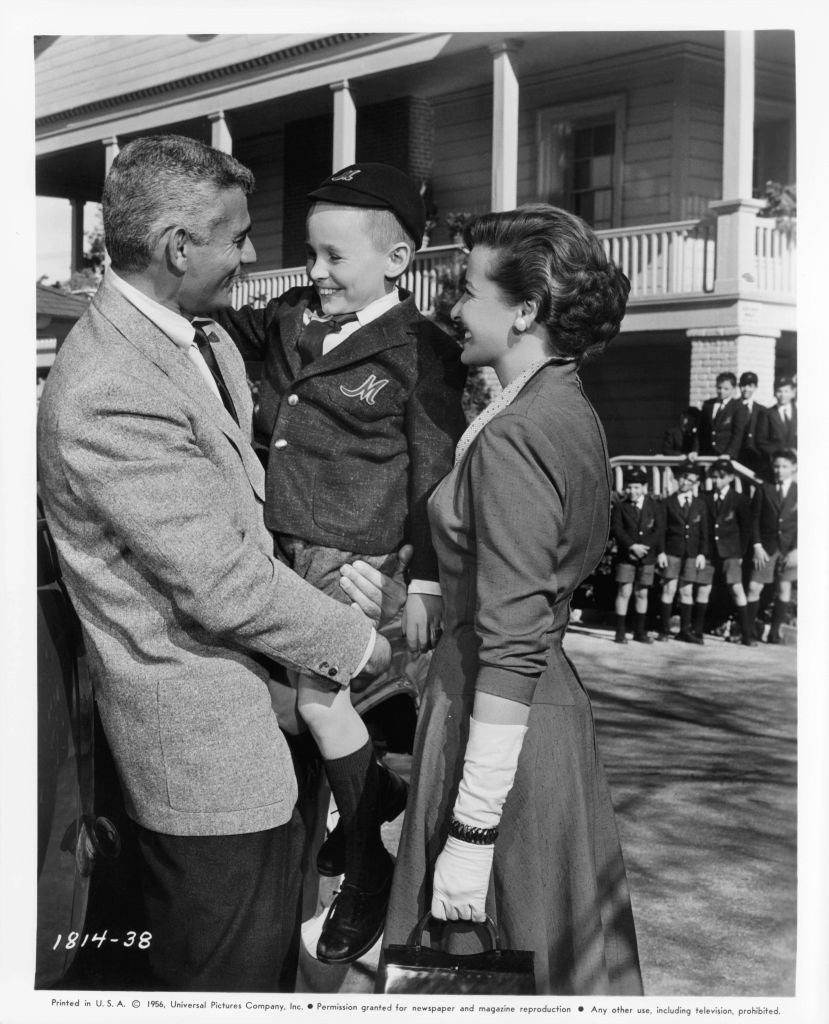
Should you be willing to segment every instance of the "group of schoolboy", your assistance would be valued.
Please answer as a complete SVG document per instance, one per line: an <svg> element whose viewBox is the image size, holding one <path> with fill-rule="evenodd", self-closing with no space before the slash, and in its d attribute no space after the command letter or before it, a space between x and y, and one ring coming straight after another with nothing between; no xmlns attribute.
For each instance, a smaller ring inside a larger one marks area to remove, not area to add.
<svg viewBox="0 0 829 1024"><path fill-rule="evenodd" d="M311 287L291 289L261 308L226 309L218 317L248 362L264 365L254 412L254 434L261 451L267 450L265 523L275 537L275 555L330 596L347 601L339 584L341 564L361 558L391 575L398 566L397 552L404 540L415 546L407 574L408 596L400 628L411 652L432 648L443 618L435 552L430 539L426 505L431 490L452 467L455 446L466 425L461 400L466 375L455 342L418 311L412 296L396 285L422 242L426 215L419 189L410 177L386 164L356 163L331 175L313 192L306 222L306 258ZM316 742L340 818L316 855L319 874L344 877L324 922L315 953L323 963L346 964L370 950L382 932L394 865L381 840L380 825L404 811L407 784L376 759L372 740L347 687L296 674L289 688L276 681L270 691L285 731L307 728ZM360 688L359 675L350 689Z"/></svg>
<svg viewBox="0 0 829 1024"><path fill-rule="evenodd" d="M703 490L704 469L690 459L677 470L677 490L662 501L647 493L647 472L640 467L627 467L623 473L624 499L613 506L611 531L617 546L615 559L616 599L616 643L626 644L626 620L631 594L635 599L634 641L653 643L646 626L650 588L658 581L660 593L659 642L670 640L674 601L678 590L680 627L675 639L692 644L702 644L705 619L713 583L719 582L727 586L739 629L739 641L746 646L757 646L757 613L765 585L774 584L774 602L768 643L781 643L781 628L790 615L793 585L797 577L797 457L793 449L778 449L771 458L772 480L756 487L752 501L734 488L735 475L730 458L719 458L709 467L710 491Z"/></svg>

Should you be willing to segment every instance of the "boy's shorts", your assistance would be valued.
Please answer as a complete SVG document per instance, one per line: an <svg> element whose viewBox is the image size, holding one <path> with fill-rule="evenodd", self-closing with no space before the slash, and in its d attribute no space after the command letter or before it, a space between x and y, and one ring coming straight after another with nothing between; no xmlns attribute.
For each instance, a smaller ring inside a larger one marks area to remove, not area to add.
<svg viewBox="0 0 829 1024"><path fill-rule="evenodd" d="M701 570L697 570L694 557L683 557L666 554L668 565L664 568L656 570L663 581L678 580L682 583L696 583L703 582L699 577Z"/></svg>
<svg viewBox="0 0 829 1024"><path fill-rule="evenodd" d="M797 582L797 566L790 567L786 566L779 568L781 558L780 551L768 557L766 565L761 570L753 566L750 581L766 584L778 581Z"/></svg>
<svg viewBox="0 0 829 1024"><path fill-rule="evenodd" d="M351 600L340 586L340 566L361 560L391 577L404 578L399 566L397 553L370 555L323 546L289 535L275 535L275 554L297 574L327 595L343 603L350 604Z"/></svg>
<svg viewBox="0 0 829 1024"><path fill-rule="evenodd" d="M743 582L742 558L726 558L722 559L716 558L713 562L708 562L703 573L710 573L710 576L706 582L712 582L715 575L723 579L726 584L731 585Z"/></svg>
<svg viewBox="0 0 829 1024"><path fill-rule="evenodd" d="M624 583L633 582L640 586L651 587L654 581L655 569L654 564L635 564L627 562L617 562L615 572L615 579L617 583Z"/></svg>

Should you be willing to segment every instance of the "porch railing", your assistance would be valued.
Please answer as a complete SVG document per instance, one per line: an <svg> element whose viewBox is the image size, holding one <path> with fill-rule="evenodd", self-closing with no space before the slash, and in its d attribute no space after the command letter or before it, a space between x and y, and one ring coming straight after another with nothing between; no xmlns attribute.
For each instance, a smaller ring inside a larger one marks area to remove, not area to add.
<svg viewBox="0 0 829 1024"><path fill-rule="evenodd" d="M689 220L662 224L597 231L605 251L624 270L631 282L631 301L710 294L715 288L716 248L716 223ZM796 274L796 245L793 235L780 229L774 221L758 219L756 230L756 276L758 289L788 296L794 295ZM449 272L460 251L455 244L426 248L417 254L413 265L403 277L402 285L413 294L418 306L423 312L430 312L441 285L441 272ZM285 269L252 272L237 280L233 288L233 304L261 306L291 287L307 284L307 278L303 266Z"/></svg>

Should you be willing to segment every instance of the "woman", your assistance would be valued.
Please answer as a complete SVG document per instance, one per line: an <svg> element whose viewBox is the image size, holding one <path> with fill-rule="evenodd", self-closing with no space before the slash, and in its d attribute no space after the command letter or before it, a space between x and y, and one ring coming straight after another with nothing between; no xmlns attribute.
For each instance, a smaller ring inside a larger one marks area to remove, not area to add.
<svg viewBox="0 0 829 1024"><path fill-rule="evenodd" d="M597 751L590 702L562 646L572 592L599 562L609 533L610 479L604 434L577 376L578 363L617 335L630 285L580 219L553 207L539 206L481 217L465 231L469 255L464 291L451 314L464 330L462 362L493 367L504 389L460 439L454 468L433 493L430 514L446 609L444 633L434 654L419 715L411 786L386 925L385 943L407 943L425 912L454 921L483 921L485 912L495 920L503 947L534 950L538 992L641 994L637 949L624 867L609 793ZM452 925L452 948L463 953L481 948L473 924Z"/></svg>

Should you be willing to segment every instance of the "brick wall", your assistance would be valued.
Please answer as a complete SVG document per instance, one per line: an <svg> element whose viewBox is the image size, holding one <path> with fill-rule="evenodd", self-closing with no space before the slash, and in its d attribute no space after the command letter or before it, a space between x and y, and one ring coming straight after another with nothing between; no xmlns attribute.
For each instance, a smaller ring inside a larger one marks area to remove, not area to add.
<svg viewBox="0 0 829 1024"><path fill-rule="evenodd" d="M776 337L730 333L726 329L712 328L688 332L691 342L691 359L689 389L689 404L701 407L703 401L715 395L716 377L723 372L733 372L738 379L743 372L752 371L758 375L759 383L755 398L762 404L772 404L774 382Z"/></svg>

